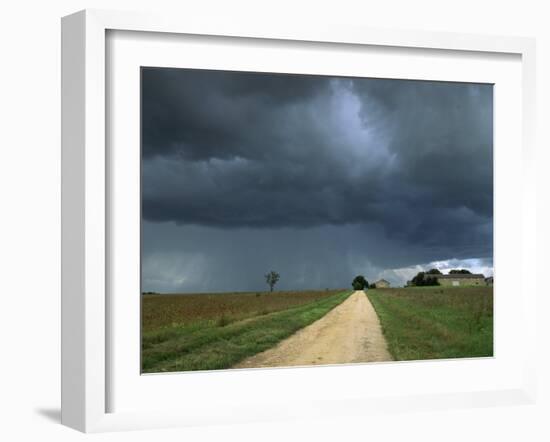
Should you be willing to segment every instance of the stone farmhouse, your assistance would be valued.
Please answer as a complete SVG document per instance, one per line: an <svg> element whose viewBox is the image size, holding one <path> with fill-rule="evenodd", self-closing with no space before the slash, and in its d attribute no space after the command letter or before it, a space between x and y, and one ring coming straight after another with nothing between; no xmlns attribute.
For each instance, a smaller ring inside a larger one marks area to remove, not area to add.
<svg viewBox="0 0 550 442"><path fill-rule="evenodd" d="M436 277L438 281L441 286L486 286L487 284L484 274L462 274L458 273L456 274L434 275L427 275L432 277Z"/></svg>
<svg viewBox="0 0 550 442"><path fill-rule="evenodd" d="M390 282L384 279L381 279L375 282L376 288L389 288L390 286Z"/></svg>

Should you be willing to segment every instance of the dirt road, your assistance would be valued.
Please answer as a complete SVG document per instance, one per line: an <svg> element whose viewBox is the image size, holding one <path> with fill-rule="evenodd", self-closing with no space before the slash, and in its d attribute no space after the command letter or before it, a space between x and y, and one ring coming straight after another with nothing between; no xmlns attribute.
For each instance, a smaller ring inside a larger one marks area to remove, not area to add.
<svg viewBox="0 0 550 442"><path fill-rule="evenodd" d="M356 291L345 301L316 322L300 330L274 347L244 360L234 368L247 368L328 364L362 362L387 361L392 359L387 349L387 345L383 335L377 314L363 291Z"/></svg>

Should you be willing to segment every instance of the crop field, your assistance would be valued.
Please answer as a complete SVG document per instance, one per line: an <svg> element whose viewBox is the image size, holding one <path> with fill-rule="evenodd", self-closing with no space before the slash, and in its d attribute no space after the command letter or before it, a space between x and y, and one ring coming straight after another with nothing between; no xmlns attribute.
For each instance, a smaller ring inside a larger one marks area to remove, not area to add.
<svg viewBox="0 0 550 442"><path fill-rule="evenodd" d="M208 294L162 295L142 295L142 372L147 373L174 371L219 369L228 368L245 358L271 347L301 328L312 323L349 297L352 291L338 290L269 292Z"/></svg>
<svg viewBox="0 0 550 442"><path fill-rule="evenodd" d="M470 357L487 357L493 355L493 287L419 287L415 288L368 290L368 296L379 317L390 352L395 360L413 360Z"/></svg>
<svg viewBox="0 0 550 442"><path fill-rule="evenodd" d="M219 293L208 294L154 295L142 295L142 330L146 332L161 328L174 327L200 322L230 322L286 309L322 299L343 291L343 288L338 290L305 291L251 292Z"/></svg>

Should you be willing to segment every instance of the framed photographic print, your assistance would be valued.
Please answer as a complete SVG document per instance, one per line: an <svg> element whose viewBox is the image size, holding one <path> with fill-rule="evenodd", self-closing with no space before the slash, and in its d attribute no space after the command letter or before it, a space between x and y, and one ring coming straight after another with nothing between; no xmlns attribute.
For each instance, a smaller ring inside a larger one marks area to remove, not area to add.
<svg viewBox="0 0 550 442"><path fill-rule="evenodd" d="M62 422L83 432L371 413L369 412L494 405L531 402L535 389L533 350L536 282L526 276L534 247L534 179L529 173L533 158L534 43L530 39L310 26L300 28L173 19L139 14L86 11L63 18L63 42Z"/></svg>
<svg viewBox="0 0 550 442"><path fill-rule="evenodd" d="M315 365L493 356L493 84L154 67L141 67L141 285L141 373Z"/></svg>

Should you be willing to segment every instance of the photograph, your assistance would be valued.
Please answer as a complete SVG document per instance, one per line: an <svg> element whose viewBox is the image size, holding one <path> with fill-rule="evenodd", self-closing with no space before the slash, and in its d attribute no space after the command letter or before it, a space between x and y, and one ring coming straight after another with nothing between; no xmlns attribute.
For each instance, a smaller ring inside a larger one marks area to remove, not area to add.
<svg viewBox="0 0 550 442"><path fill-rule="evenodd" d="M141 294L141 374L207 370L246 369L493 357L493 201L493 84L439 81L141 66L141 182Z"/></svg>

